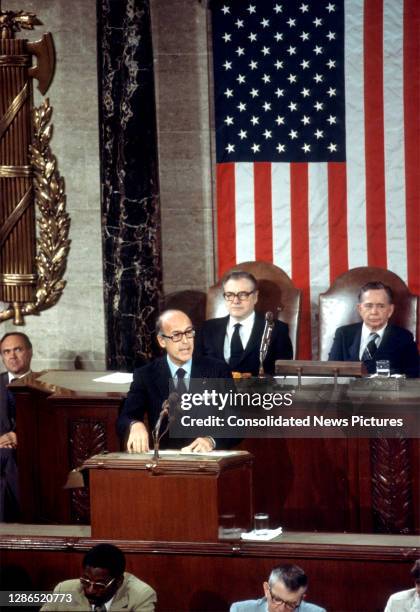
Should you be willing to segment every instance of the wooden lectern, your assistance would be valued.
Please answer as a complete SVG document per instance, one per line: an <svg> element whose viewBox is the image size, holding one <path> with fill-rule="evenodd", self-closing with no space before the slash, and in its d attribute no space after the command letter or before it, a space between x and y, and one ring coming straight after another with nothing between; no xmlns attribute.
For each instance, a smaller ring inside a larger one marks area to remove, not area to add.
<svg viewBox="0 0 420 612"><path fill-rule="evenodd" d="M162 451L159 461L154 460L152 454L138 454L116 453L96 455L84 462L83 467L89 470L91 517L92 537L96 539L129 539L134 540L191 542L204 541L217 541L219 537L219 528L227 514L231 517L232 523L243 531L250 530L252 514L252 455L245 451L217 452L206 454L185 454L175 451Z"/></svg>

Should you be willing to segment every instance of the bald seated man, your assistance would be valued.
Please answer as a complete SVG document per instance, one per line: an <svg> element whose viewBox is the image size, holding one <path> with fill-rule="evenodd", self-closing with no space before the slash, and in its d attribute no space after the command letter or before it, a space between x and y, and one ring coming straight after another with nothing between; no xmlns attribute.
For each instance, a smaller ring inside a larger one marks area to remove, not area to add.
<svg viewBox="0 0 420 612"><path fill-rule="evenodd" d="M128 452L142 453L150 450L149 434L144 421L145 414L151 431L155 426L164 402L173 390L181 394L185 392L199 392L205 390L200 379L231 379L231 371L225 363L208 357L193 357L195 331L191 321L187 314L179 310L166 310L159 316L156 326L157 340L161 348L165 350L165 355L134 371L133 381L117 424L118 434L127 440L126 447ZM212 436L199 437L182 447L182 451L207 452L215 449L216 443ZM161 447L176 447L179 440L174 438L169 445L168 435L161 442ZM220 446L231 446L224 439ZM201 388L194 388L198 384Z"/></svg>

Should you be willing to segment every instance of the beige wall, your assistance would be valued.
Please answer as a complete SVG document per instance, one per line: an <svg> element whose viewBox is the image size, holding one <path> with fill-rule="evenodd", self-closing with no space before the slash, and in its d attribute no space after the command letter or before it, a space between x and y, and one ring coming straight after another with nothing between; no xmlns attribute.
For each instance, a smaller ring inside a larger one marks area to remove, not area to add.
<svg viewBox="0 0 420 612"><path fill-rule="evenodd" d="M96 2L91 0L6 0L2 4L3 10L27 10L35 13L43 23L34 32L26 31L17 35L37 41L45 31L51 31L55 41L57 60L55 77L47 95L53 108L54 135L52 141L52 151L57 157L61 175L65 178L67 198L67 210L71 218L71 246L66 274L67 286L58 304L38 317L28 316L24 327L16 329L11 322L0 324L0 333L20 329L30 336L34 345L33 369L54 368L73 368L75 356L80 356L86 369L103 369L105 350L101 231L98 126L96 36ZM37 90L35 104L40 104L42 98Z"/></svg>

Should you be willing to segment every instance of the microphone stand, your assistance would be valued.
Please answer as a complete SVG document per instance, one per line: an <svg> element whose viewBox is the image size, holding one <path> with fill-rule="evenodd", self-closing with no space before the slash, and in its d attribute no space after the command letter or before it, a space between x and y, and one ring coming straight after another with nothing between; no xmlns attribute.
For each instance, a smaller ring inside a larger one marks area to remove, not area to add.
<svg viewBox="0 0 420 612"><path fill-rule="evenodd" d="M163 432L159 435L163 419L168 416L169 412L169 400L164 400L158 419L154 428L152 432L152 437L153 441L154 451L153 459L158 462L159 458L159 447L160 441L163 436L168 431L169 425L169 421L167 424Z"/></svg>
<svg viewBox="0 0 420 612"><path fill-rule="evenodd" d="M265 317L265 325L262 337L259 354L260 363L259 368L259 372L258 374L259 378L264 378L265 374L264 370L263 363L266 357L270 343L273 330L274 326L274 319L272 311L267 311Z"/></svg>

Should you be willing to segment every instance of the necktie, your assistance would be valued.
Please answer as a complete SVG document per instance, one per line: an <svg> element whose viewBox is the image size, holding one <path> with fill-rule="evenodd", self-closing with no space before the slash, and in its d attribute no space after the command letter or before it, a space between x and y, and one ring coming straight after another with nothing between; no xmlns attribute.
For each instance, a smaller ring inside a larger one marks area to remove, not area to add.
<svg viewBox="0 0 420 612"><path fill-rule="evenodd" d="M178 394L182 395L183 394L188 392L188 391L184 378L186 374L186 372L183 368L179 368L176 373L177 377L177 385L176 387Z"/></svg>
<svg viewBox="0 0 420 612"><path fill-rule="evenodd" d="M379 334L375 333L376 332L371 332L369 335L368 339L368 343L362 355L362 361L373 359L374 356L377 350L376 339L379 338Z"/></svg>
<svg viewBox="0 0 420 612"><path fill-rule="evenodd" d="M243 347L240 335L240 328L243 326L239 323L234 324L234 331L232 335L230 347L230 356L229 363L231 367L236 367L239 363L241 359L243 352Z"/></svg>
<svg viewBox="0 0 420 612"><path fill-rule="evenodd" d="M102 605L95 605L94 610L94 612L107 612L107 610L105 604L100 604Z"/></svg>

